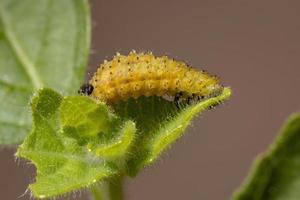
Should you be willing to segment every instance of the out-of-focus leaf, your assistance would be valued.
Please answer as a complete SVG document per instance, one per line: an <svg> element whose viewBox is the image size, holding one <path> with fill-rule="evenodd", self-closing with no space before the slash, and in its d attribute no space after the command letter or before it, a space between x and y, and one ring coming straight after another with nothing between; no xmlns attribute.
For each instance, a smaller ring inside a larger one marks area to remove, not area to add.
<svg viewBox="0 0 300 200"><path fill-rule="evenodd" d="M123 121L113 114L106 105L100 102L97 103L88 97L82 96L70 96L64 97L50 89L41 89L32 101L33 128L31 133L27 136L22 145L20 145L17 152L17 156L30 160L37 167L37 173L36 182L28 186L32 191L34 196L38 198L45 198L52 197L83 188L87 187L103 179L119 172L118 165L116 158L120 160L119 156L128 151L128 149L134 138L127 135L134 135L135 131L135 124L131 121ZM123 141L124 136L127 139L116 146L115 140ZM108 148L105 151L105 144Z"/></svg>
<svg viewBox="0 0 300 200"><path fill-rule="evenodd" d="M230 88L225 88L222 94L216 97L210 98L207 99L198 103L182 107L179 110L174 103L158 97L142 97L137 100L132 99L126 102L122 102L114 106L116 113L126 119L133 119L137 125L137 132L135 138L135 142L128 156L126 169L128 174L132 176L136 175L142 168L150 164L157 159L159 155L175 141L183 135L185 130L195 116L210 108L223 102L229 98L231 94Z"/></svg>
<svg viewBox="0 0 300 200"><path fill-rule="evenodd" d="M21 142L30 129L31 125L31 121L28 107L28 103L33 92L43 86L51 87L66 94L74 93L84 78L84 73L90 45L90 15L87 0L0 0L0 105L0 143L5 144L13 144Z"/></svg>
<svg viewBox="0 0 300 200"><path fill-rule="evenodd" d="M295 114L290 116L274 144L271 147L269 151L262 155L256 160L253 168L249 176L244 184L234 195L233 199L236 200L296 200L300 199L300 114Z"/></svg>

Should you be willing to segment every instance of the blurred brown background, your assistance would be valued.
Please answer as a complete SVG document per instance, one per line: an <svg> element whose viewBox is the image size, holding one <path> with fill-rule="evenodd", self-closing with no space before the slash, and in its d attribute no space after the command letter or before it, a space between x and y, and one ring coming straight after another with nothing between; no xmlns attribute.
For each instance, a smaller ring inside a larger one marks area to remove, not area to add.
<svg viewBox="0 0 300 200"><path fill-rule="evenodd" d="M229 0L225 1L203 0L95 0L91 2L93 17L93 36L91 60L89 64L91 73L95 71L97 64L106 58L110 58L115 52L128 53L131 49L142 50L151 50L158 55L167 54L178 59L186 61L192 65L205 69L211 73L219 75L225 84L231 86L234 92L232 99L226 104L197 118L184 137L153 166L148 168L135 179L129 179L126 188L127 199L134 200L170 199L174 200L189 199L219 200L229 199L234 189L238 187L246 175L252 162L256 155L264 151L275 137L282 123L289 114L299 110L300 106L300 1L293 1ZM27 184L33 180L33 169L23 163L17 165L13 158L14 149L5 149L0 152L1 163L0 178L0 187L1 199L8 200L14 200L25 191ZM89 199L85 192L66 199ZM28 195L19 199L29 199Z"/></svg>

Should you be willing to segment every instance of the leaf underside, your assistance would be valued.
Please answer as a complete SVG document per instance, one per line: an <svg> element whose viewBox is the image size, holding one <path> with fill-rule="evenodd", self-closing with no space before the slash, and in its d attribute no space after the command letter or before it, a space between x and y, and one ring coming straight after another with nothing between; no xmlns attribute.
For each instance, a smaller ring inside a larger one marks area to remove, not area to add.
<svg viewBox="0 0 300 200"><path fill-rule="evenodd" d="M275 142L267 152L259 157L255 162L254 166L249 176L244 184L234 195L233 199L236 200L296 200L300 199L300 127L300 114L292 114L283 127L281 132Z"/></svg>
<svg viewBox="0 0 300 200"><path fill-rule="evenodd" d="M29 113L28 103L33 92L44 86L51 87L66 94L73 94L83 80L90 44L90 15L88 5L86 0L61 0L59 1L47 0L40 1L36 0L0 0L0 102L0 144L16 144L22 141L31 128L31 119Z"/></svg>
<svg viewBox="0 0 300 200"><path fill-rule="evenodd" d="M177 108L175 104L160 97L152 96L154 97L142 97L137 100L131 99L126 102L122 102L114 106L117 114L118 115L125 119L131 119L137 123L137 130L135 142L127 159L126 173L131 176L135 176L139 171L156 160L160 154L174 142L184 134L185 130L193 118L202 112L227 100L231 96L231 91L229 88L225 88L222 94L216 97L207 99L195 104L189 105L187 104Z"/></svg>

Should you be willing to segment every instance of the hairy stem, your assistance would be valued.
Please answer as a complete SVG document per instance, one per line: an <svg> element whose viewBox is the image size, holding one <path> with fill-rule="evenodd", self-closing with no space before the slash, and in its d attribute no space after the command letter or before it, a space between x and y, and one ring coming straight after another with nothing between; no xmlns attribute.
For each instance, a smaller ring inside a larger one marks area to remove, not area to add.
<svg viewBox="0 0 300 200"><path fill-rule="evenodd" d="M100 185L96 185L89 189L92 196L93 200L124 200L123 187L123 183L124 177L122 176L118 176L108 180L104 183Z"/></svg>

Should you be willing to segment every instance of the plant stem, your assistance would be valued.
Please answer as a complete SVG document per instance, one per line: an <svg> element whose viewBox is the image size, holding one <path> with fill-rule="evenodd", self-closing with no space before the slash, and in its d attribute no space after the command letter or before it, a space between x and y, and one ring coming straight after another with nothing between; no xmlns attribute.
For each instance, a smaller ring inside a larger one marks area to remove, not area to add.
<svg viewBox="0 0 300 200"><path fill-rule="evenodd" d="M104 183L100 185L96 185L91 188L90 187L90 192L93 199L94 200L122 200L124 199L123 188L123 183L124 177L122 176L118 176L108 180Z"/></svg>
<svg viewBox="0 0 300 200"><path fill-rule="evenodd" d="M90 188L90 193L92 197L93 200L104 200L105 198L103 193L104 193L101 189L103 188L100 186L95 186L97 185L93 186Z"/></svg>
<svg viewBox="0 0 300 200"><path fill-rule="evenodd" d="M110 180L109 185L109 192L110 200L123 200L124 198L124 194L123 187L124 177L122 176L117 176Z"/></svg>

